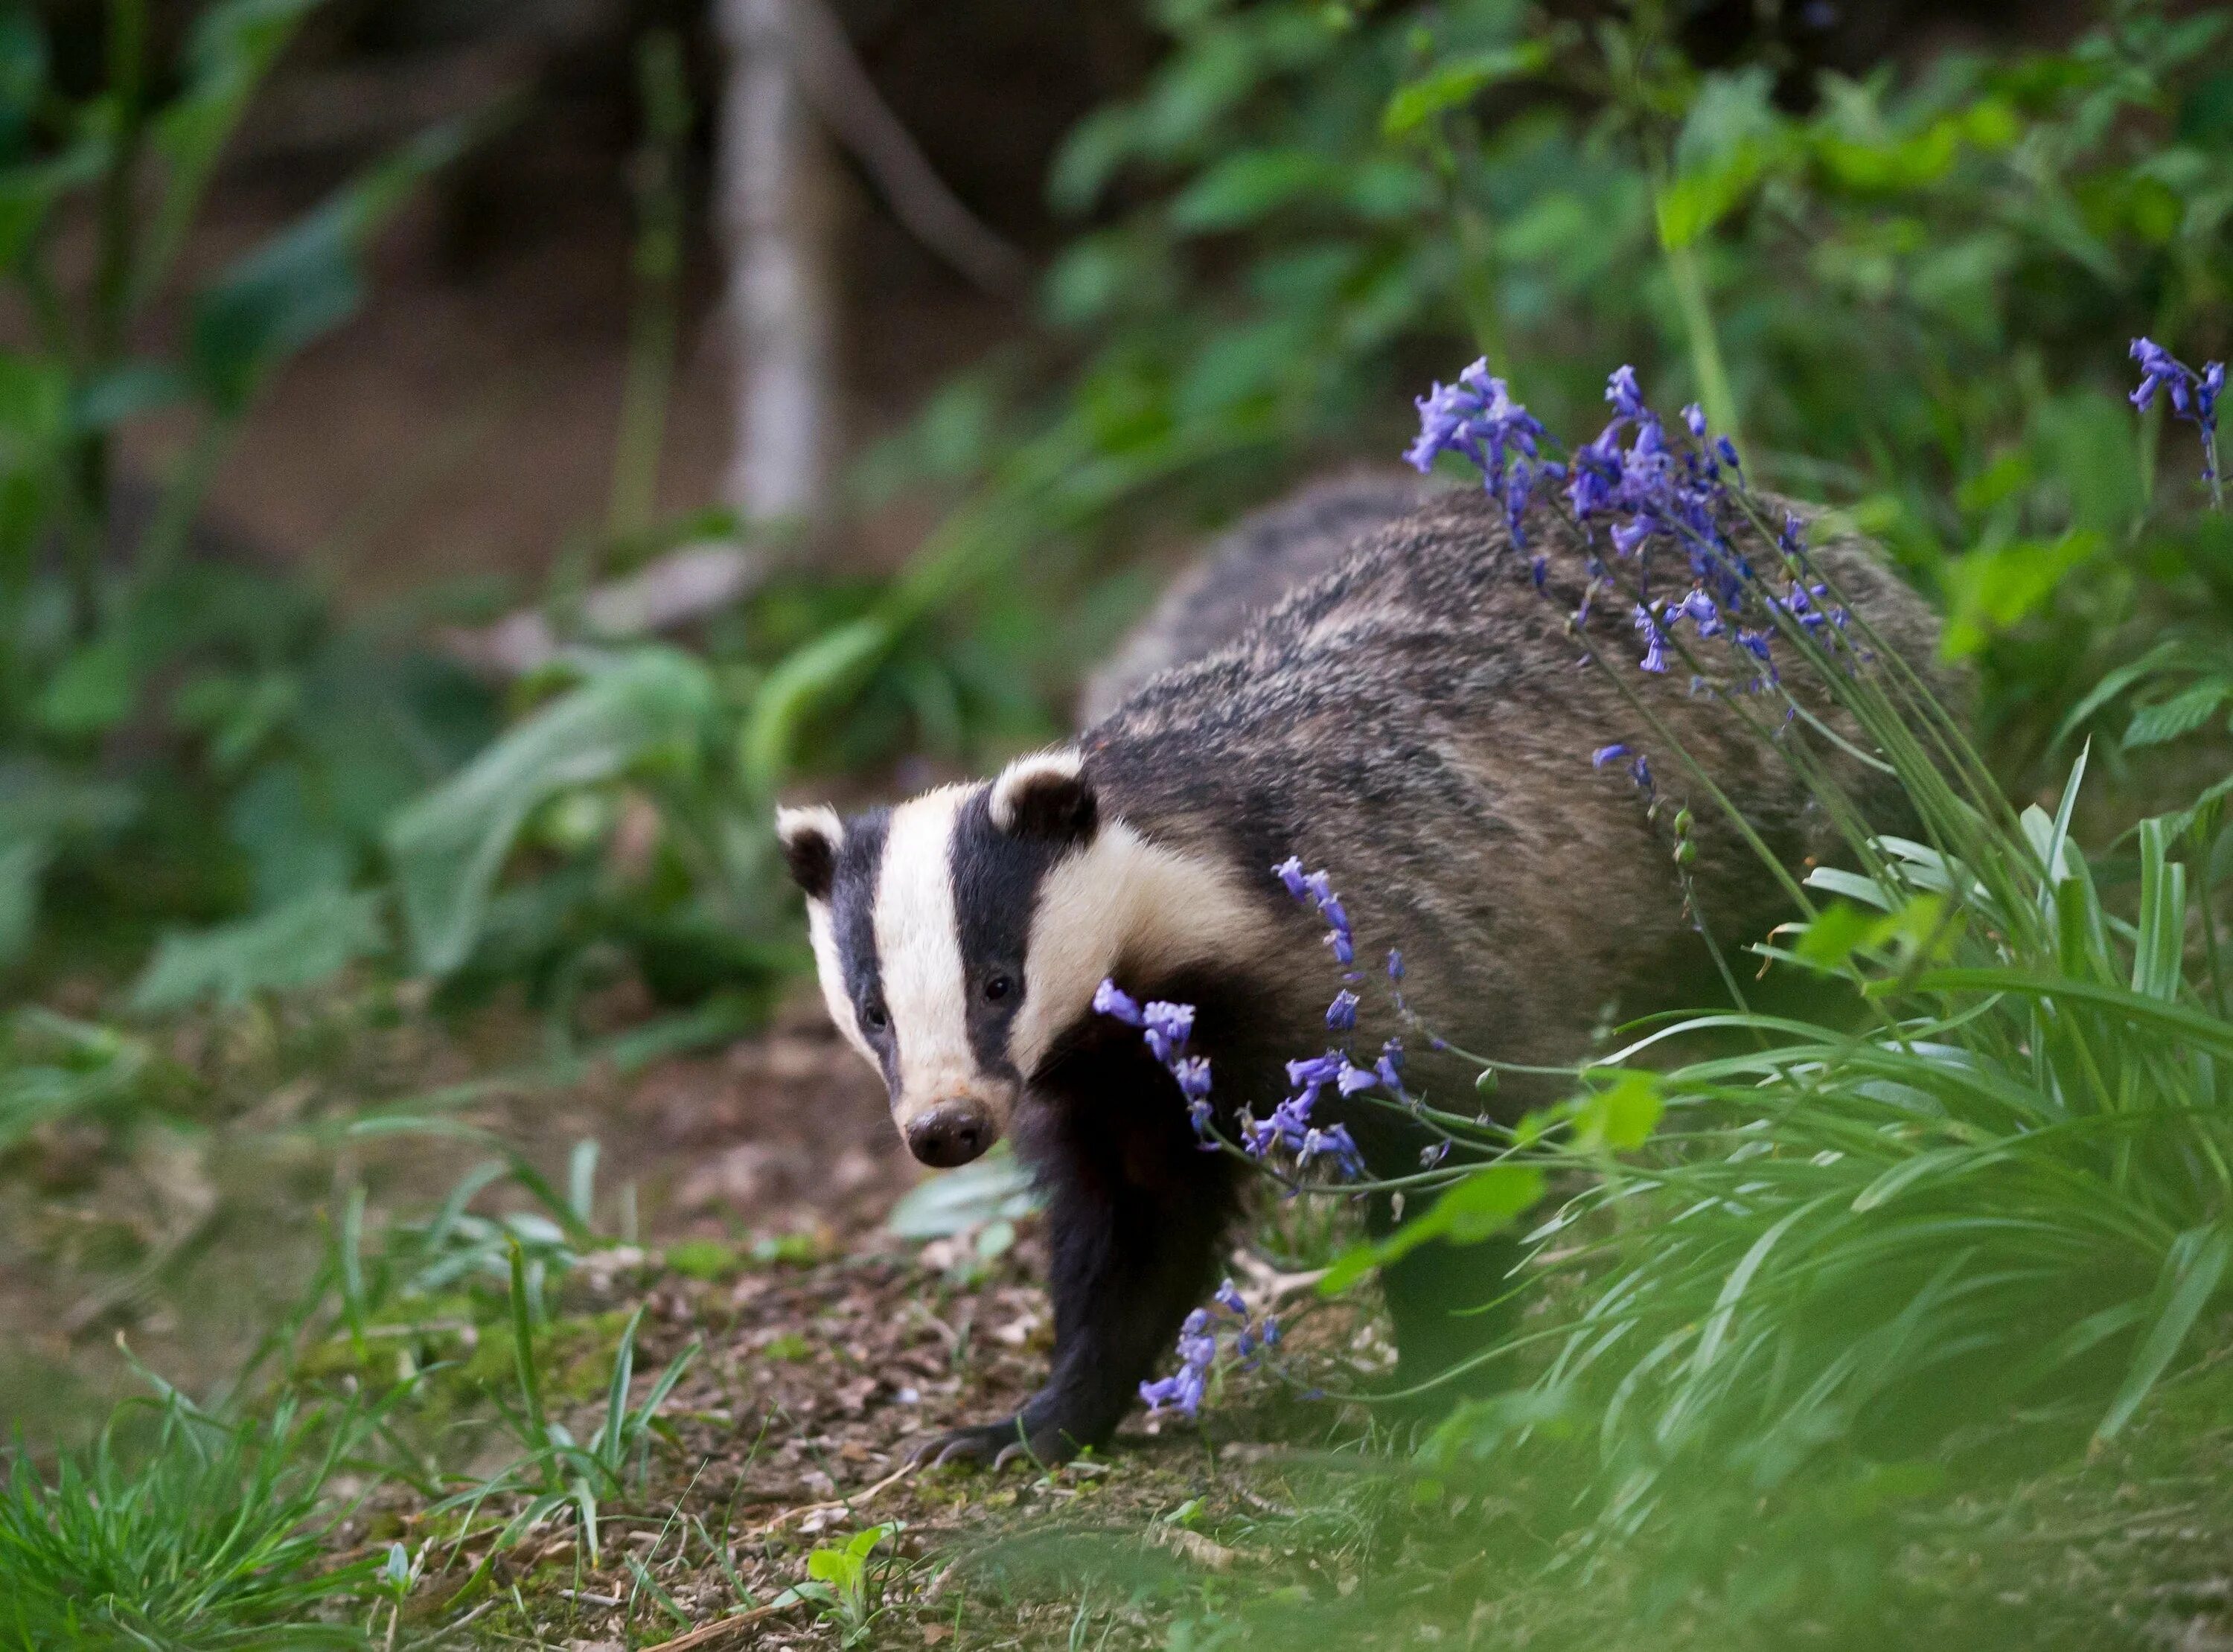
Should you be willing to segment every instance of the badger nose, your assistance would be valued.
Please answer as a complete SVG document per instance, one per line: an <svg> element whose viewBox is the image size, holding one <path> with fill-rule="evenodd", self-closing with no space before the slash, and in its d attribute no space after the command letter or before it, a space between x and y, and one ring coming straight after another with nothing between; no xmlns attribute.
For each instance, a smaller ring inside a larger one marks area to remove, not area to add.
<svg viewBox="0 0 2233 1652"><path fill-rule="evenodd" d="M996 1135L988 1111L978 1102L966 1098L941 1102L908 1122L904 1130L907 1142L915 1157L923 1163L938 1167L952 1167L973 1161L990 1147Z"/></svg>

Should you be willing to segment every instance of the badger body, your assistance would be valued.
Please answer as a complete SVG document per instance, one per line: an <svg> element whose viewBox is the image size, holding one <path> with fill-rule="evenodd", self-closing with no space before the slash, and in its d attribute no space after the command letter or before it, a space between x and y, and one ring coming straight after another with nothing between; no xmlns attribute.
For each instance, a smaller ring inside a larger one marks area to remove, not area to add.
<svg viewBox="0 0 2233 1652"><path fill-rule="evenodd" d="M1631 669L1638 648L1625 615L1598 612L1588 633L1627 681L1582 664L1568 619L1583 593L1583 548L1548 534L1549 590L1537 589L1495 504L1475 494L1445 494L1384 524L1222 646L1159 673L1067 746L1018 760L999 777L842 820L828 810L784 810L778 834L805 894L824 994L838 1027L886 1076L902 1134L926 1163L962 1163L1010 1132L1048 1196L1057 1353L1050 1383L1016 1416L932 1441L946 1455L993 1457L1011 1447L1055 1459L1106 1439L1208 1285L1243 1189L1231 1156L1201 1151L1177 1087L1130 1028L1092 1009L1098 984L1197 1006L1191 1050L1209 1058L1219 1118L1266 1111L1287 1092L1286 1063L1327 1048L1326 1005L1342 984L1317 917L1292 900L1272 868L1292 856L1331 872L1352 924L1360 969L1402 948L1411 1009L1450 1043L1518 1064L1571 1065L1602 1018L1709 991L1708 961L1664 839L1624 767L1592 770L1592 750L1620 741L1657 758L1670 800L1684 795L1683 772L1621 691L1634 692L1787 865L1827 847L1827 835L1792 765L1712 693ZM1492 1250L1422 1246L1383 1278L1406 1374L1445 1369L1494 1330L1475 1309L1505 1290ZM1689 876L1699 918L1724 937L1753 938L1788 914L1779 882L1701 793ZM1855 541L1818 546L1815 561L1891 647L1921 661L1934 640L1928 611ZM1313 1120L1346 1123L1376 1178L1416 1171L1424 1138L1399 1110L1328 1096ZM1413 1039L1406 1081L1433 1101L1472 1110L1472 1072ZM1866 809L1889 803L1874 770L1826 746L1821 755ZM1370 1050L1397 1028L1369 992L1356 1037ZM1398 1209L1374 1194L1368 1223L1387 1232ZM1853 739L1823 696L1808 708ZM1545 1098L1507 1085L1504 1109Z"/></svg>
<svg viewBox="0 0 2233 1652"><path fill-rule="evenodd" d="M1231 643L1251 624L1295 590L1335 568L1364 537L1423 504L1429 493L1418 478L1402 473L1362 471L1312 485L1245 517L1183 571L1105 664L1089 676L1079 699L1080 723L1090 727L1115 712L1131 695L1163 671L1196 660Z"/></svg>

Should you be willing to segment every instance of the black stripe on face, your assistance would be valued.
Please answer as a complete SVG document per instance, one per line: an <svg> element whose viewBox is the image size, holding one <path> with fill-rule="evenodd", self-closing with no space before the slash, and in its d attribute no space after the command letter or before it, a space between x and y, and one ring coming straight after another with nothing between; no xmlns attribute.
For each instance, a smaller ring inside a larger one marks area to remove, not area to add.
<svg viewBox="0 0 2233 1652"><path fill-rule="evenodd" d="M1002 833L993 825L989 812L990 787L981 788L963 804L955 819L949 862L967 1008L967 1028L972 1052L980 1070L1014 1079L1019 1077L1009 1050L1009 1028L1024 999L1029 934L1040 885L1050 869L1069 851L1070 844Z"/></svg>
<svg viewBox="0 0 2233 1652"><path fill-rule="evenodd" d="M830 893L832 935L858 1026L878 1056L889 1087L896 1087L898 1041L885 1006L874 920L878 883L891 812L881 807L846 819ZM880 1014L885 1022L880 1029L872 1019Z"/></svg>

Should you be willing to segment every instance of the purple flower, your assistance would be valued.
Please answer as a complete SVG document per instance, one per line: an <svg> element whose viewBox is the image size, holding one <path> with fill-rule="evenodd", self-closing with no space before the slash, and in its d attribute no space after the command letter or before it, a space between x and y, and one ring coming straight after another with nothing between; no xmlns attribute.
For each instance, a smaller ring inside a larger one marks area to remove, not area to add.
<svg viewBox="0 0 2233 1652"><path fill-rule="evenodd" d="M1338 1032L1352 1031L1357 1024L1359 1000L1357 993L1344 987L1328 1005L1325 1016L1325 1023L1329 1030Z"/></svg>
<svg viewBox="0 0 2233 1652"><path fill-rule="evenodd" d="M1663 624L1670 628L1682 619L1689 619L1699 638L1711 638L1724 629L1721 608L1703 589L1694 588L1678 602L1669 604L1663 609Z"/></svg>
<svg viewBox="0 0 2233 1652"><path fill-rule="evenodd" d="M1384 1045L1375 1068L1379 1082L1392 1094L1408 1099L1401 1077L1404 1053L1399 1040L1390 1039Z"/></svg>
<svg viewBox="0 0 2233 1652"><path fill-rule="evenodd" d="M1610 375L1605 398L1622 418L1635 420L1645 418L1649 412L1644 401L1634 367L1624 363Z"/></svg>
<svg viewBox="0 0 2233 1652"><path fill-rule="evenodd" d="M1640 663L1640 668L1648 673L1663 673L1668 669L1664 650L1665 634L1648 608L1640 603L1635 605L1632 616L1635 628L1644 635L1647 651Z"/></svg>
<svg viewBox="0 0 2233 1652"><path fill-rule="evenodd" d="M1112 979L1104 979L1095 992L1091 1005L1097 1012L1114 1018L1129 1025L1138 1027L1143 1024L1143 1017L1138 1003L1117 988Z"/></svg>
<svg viewBox="0 0 2233 1652"><path fill-rule="evenodd" d="M1312 1161L1323 1158L1331 1162L1340 1178L1352 1180L1364 1173L1364 1157L1344 1127L1336 1123L1321 1130L1314 1128L1308 1130L1296 1157L1298 1167L1307 1167Z"/></svg>
<svg viewBox="0 0 2233 1652"><path fill-rule="evenodd" d="M1515 543L1522 540L1522 521L1537 479L1561 474L1559 466L1540 460L1539 444L1545 429L1523 406L1512 400L1507 382L1488 374L1485 357L1463 369L1455 386L1434 385L1429 395L1416 400L1421 431L1404 458L1422 474L1429 472L1438 454L1457 452L1482 472L1484 489L1504 504Z"/></svg>
<svg viewBox="0 0 2233 1652"><path fill-rule="evenodd" d="M1193 1005L1160 1001L1149 1002L1143 1010L1143 1038L1159 1063L1169 1066L1182 1054L1192 1031L1195 1012Z"/></svg>
<svg viewBox="0 0 2233 1652"><path fill-rule="evenodd" d="M2143 380L2128 398L2135 407L2145 411L2159 390L2168 391L2174 414L2196 425L2204 451L2203 478L2216 491L2219 481L2216 452L2217 404L2224 385L2225 370L2223 362L2208 362L2199 374L2150 339L2142 336L2132 340L2129 354L2142 367Z"/></svg>

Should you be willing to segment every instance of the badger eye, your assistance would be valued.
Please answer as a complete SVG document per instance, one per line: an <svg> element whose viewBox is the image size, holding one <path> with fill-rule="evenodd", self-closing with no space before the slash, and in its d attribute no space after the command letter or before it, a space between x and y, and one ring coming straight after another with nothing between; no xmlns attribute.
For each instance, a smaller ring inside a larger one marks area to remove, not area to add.
<svg viewBox="0 0 2233 1652"><path fill-rule="evenodd" d="M867 1026L874 1031L882 1031L889 1024L889 1014L885 1005L881 1000L872 1000L863 1009L863 1018Z"/></svg>
<svg viewBox="0 0 2233 1652"><path fill-rule="evenodd" d="M983 992L988 1000L997 1002L1004 1000L1009 997L1013 990L1013 983L1011 978L1005 974L996 974L988 979L984 984Z"/></svg>

